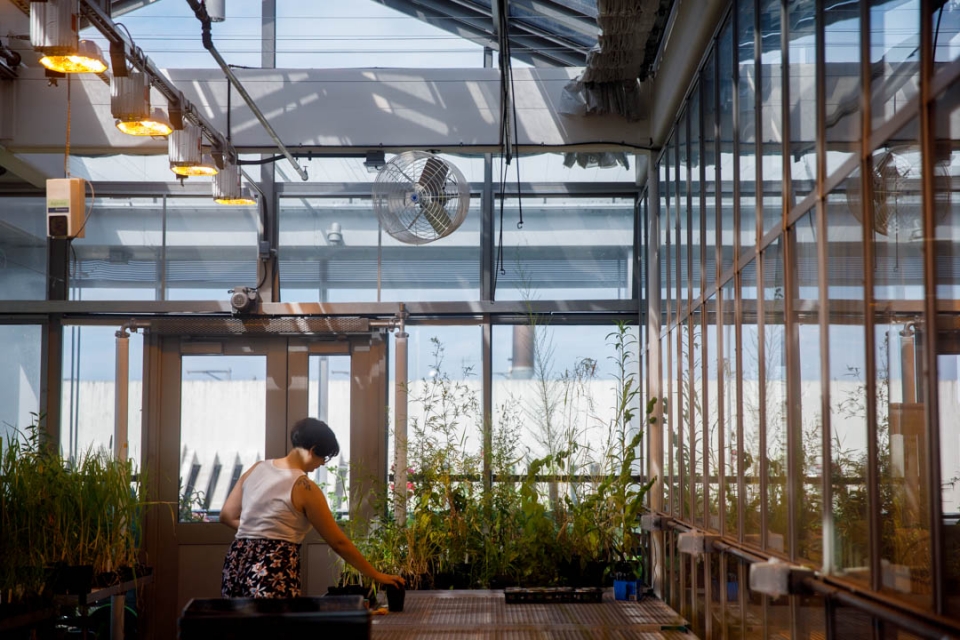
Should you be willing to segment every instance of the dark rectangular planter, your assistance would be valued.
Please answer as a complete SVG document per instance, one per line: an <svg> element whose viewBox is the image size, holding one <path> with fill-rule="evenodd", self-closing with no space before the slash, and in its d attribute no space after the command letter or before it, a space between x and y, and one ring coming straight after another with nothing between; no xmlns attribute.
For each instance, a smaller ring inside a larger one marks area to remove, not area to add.
<svg viewBox="0 0 960 640"><path fill-rule="evenodd" d="M179 620L179 639L184 640L207 640L214 638L229 640L253 638L292 637L288 634L306 634L305 637L335 637L339 640L365 639L370 637L371 615L360 596L326 596L283 599L261 599L245 598L223 599L193 599L185 607Z"/></svg>
<svg viewBox="0 0 960 640"><path fill-rule="evenodd" d="M526 588L515 587L504 589L505 600L506 604L533 604L556 603L598 603L602 602L603 589L592 587L576 588L562 587Z"/></svg>

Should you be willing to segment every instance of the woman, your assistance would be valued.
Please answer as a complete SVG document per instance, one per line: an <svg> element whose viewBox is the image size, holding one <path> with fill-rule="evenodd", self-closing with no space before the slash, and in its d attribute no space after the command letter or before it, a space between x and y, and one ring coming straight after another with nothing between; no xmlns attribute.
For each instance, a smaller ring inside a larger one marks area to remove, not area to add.
<svg viewBox="0 0 960 640"><path fill-rule="evenodd" d="M340 452L336 436L323 421L308 417L296 423L291 433L292 450L283 458L258 462L243 474L230 493L220 513L220 521L238 532L226 556L222 576L222 597L283 598L301 596L300 563L300 545L312 526L338 555L369 578L386 585L401 586L405 583L400 576L381 573L368 562L337 525L322 491L307 475L326 463Z"/></svg>

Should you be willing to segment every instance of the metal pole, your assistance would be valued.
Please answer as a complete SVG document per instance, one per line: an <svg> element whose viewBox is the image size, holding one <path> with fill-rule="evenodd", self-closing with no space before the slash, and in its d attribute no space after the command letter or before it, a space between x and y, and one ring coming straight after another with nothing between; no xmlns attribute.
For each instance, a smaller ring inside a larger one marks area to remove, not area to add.
<svg viewBox="0 0 960 640"><path fill-rule="evenodd" d="M114 455L117 460L126 460L129 455L128 436L129 357L129 334L123 326L116 333L115 419L114 440Z"/></svg>
<svg viewBox="0 0 960 640"><path fill-rule="evenodd" d="M403 524L406 520L407 453L407 434L408 358L407 343L408 335L403 329L401 324L401 329L397 332L395 340L396 360L395 385L395 438L394 505L396 522Z"/></svg>

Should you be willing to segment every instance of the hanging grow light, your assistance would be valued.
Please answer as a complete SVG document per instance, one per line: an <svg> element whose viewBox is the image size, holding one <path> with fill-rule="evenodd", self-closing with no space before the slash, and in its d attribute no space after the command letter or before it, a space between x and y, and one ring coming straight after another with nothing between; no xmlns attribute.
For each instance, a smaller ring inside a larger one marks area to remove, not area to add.
<svg viewBox="0 0 960 640"><path fill-rule="evenodd" d="M131 72L125 77L114 77L111 89L111 111L116 120L116 126L123 133L138 136L168 136L174 129L162 109L154 108L151 112L149 94L150 87L144 74Z"/></svg>
<svg viewBox="0 0 960 640"><path fill-rule="evenodd" d="M241 177L239 167L231 163L226 163L223 169L213 179L213 197L218 204L233 205L255 205L256 201L248 188L241 186Z"/></svg>
<svg viewBox="0 0 960 640"><path fill-rule="evenodd" d="M77 27L79 8L78 0L48 0L44 2L30 2L30 38L32 46L41 54L40 63L47 69L61 73L101 73L107 70L107 64L99 47L91 40L79 40Z"/></svg>
<svg viewBox="0 0 960 640"><path fill-rule="evenodd" d="M174 130L168 138L168 155L171 169L175 174L183 176L212 176L217 174L218 170L211 156L202 154L202 133L199 127L186 122L182 130Z"/></svg>

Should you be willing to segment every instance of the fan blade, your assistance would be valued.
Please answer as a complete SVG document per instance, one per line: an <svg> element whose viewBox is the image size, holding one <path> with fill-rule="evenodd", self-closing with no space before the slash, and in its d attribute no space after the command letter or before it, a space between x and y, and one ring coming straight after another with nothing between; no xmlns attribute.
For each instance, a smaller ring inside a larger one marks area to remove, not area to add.
<svg viewBox="0 0 960 640"><path fill-rule="evenodd" d="M446 162L434 157L430 157L426 161L422 172L418 180L418 185L423 187L426 197L421 202L421 207L426 218L435 232L439 235L443 235L451 225L451 220L443 204L442 196L449 169Z"/></svg>

